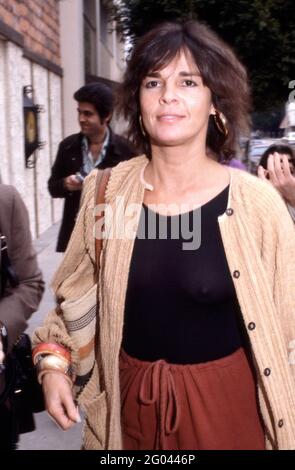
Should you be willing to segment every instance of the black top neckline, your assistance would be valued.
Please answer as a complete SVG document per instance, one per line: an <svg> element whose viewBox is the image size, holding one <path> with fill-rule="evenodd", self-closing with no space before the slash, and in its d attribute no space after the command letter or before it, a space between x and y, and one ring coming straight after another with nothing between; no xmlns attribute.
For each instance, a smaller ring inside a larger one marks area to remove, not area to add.
<svg viewBox="0 0 295 470"><path fill-rule="evenodd" d="M228 192L229 188L229 184L215 196L205 203L201 205L190 211L172 215L167 215L161 214L149 208L149 206L143 202L142 205L145 210L153 213L160 217L170 218L184 216L182 215L187 215L211 205L211 203L215 203L218 199L223 197L224 193Z"/></svg>

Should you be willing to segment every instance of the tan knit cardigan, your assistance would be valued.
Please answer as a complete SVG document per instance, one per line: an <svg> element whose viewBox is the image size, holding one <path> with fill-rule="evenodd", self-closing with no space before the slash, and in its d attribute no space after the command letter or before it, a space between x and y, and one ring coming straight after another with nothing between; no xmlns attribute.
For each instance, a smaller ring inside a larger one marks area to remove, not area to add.
<svg viewBox="0 0 295 470"><path fill-rule="evenodd" d="M253 360L256 369L259 404L265 427L267 449L295 449L295 291L294 287L295 273L295 240L294 225L281 198L270 184L239 170L231 169L231 180L227 210L218 220L228 264L233 276L233 280L251 345ZM104 239L101 259L100 286L99 339L96 352L97 361L92 377L84 389L79 399L87 414L84 432L84 449L121 449L120 400L118 363L122 337L125 297L130 263L135 237L122 239ZM84 294L95 282L95 262L93 228L94 220L93 211L96 171L88 176L83 195L81 209L71 240L61 265L54 278L53 287L57 298L74 300ZM115 196L124 196L124 206L131 203L142 204L145 187L140 175L148 161L144 155L122 163L113 168L106 193L106 201L115 210ZM66 330L61 310L57 308L49 314L45 324L35 332L34 342L50 341L62 344L71 349L74 365L78 359L76 347ZM139 218L135 221L135 234Z"/></svg>

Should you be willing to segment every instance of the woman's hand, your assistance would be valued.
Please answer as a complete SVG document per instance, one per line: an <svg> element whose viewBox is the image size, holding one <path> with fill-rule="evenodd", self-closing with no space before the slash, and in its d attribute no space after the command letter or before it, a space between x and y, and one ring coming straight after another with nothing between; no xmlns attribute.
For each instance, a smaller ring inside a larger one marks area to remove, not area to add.
<svg viewBox="0 0 295 470"><path fill-rule="evenodd" d="M77 408L74 403L71 388L66 378L59 373L53 371L45 374L43 378L42 383L46 407L48 413L59 426L64 430L71 428L76 423L80 423L81 419Z"/></svg>
<svg viewBox="0 0 295 470"><path fill-rule="evenodd" d="M3 345L1 337L0 338L0 366L4 364L5 355L3 349Z"/></svg>
<svg viewBox="0 0 295 470"><path fill-rule="evenodd" d="M288 159L288 155L275 152L273 155L269 155L267 165L271 181L278 190L289 204L293 207L295 206L295 178L291 171L290 163Z"/></svg>
<svg viewBox="0 0 295 470"><path fill-rule="evenodd" d="M257 175L260 179L269 180L269 177L268 170L265 169L260 165L258 166Z"/></svg>
<svg viewBox="0 0 295 470"><path fill-rule="evenodd" d="M265 170L259 165L258 172L258 176L263 179L268 179L272 184L281 194L284 199L293 207L295 207L295 176L291 173L290 163L288 159L288 155L275 152L274 154L270 154L268 158L267 165L267 170Z"/></svg>

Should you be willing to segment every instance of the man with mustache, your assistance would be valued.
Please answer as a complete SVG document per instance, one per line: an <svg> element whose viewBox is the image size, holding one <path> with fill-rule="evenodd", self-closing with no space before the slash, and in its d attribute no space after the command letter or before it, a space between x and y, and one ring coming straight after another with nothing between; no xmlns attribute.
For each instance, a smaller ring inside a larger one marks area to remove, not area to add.
<svg viewBox="0 0 295 470"><path fill-rule="evenodd" d="M82 131L65 138L60 144L48 183L49 192L53 198L64 198L65 200L62 222L58 238L56 251L61 253L65 251L74 226L79 207L82 187L84 177L95 168L101 169L116 166L119 162L129 159L136 154L126 139L114 133L109 126L113 111L113 94L111 89L103 83L94 82L84 86L75 92L74 97L78 104L77 110L79 124Z"/></svg>

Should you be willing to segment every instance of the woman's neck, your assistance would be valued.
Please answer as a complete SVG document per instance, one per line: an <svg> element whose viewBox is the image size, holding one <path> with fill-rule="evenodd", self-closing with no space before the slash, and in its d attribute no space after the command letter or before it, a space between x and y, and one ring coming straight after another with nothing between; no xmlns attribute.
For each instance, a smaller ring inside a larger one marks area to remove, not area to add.
<svg viewBox="0 0 295 470"><path fill-rule="evenodd" d="M189 149L173 147L159 148L152 148L152 159L145 171L145 180L155 188L161 188L162 191L169 192L180 192L188 190L192 187L202 187L215 179L216 171L220 170L220 165L210 156L206 152L205 148L199 148Z"/></svg>

